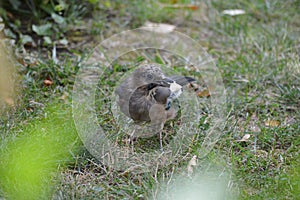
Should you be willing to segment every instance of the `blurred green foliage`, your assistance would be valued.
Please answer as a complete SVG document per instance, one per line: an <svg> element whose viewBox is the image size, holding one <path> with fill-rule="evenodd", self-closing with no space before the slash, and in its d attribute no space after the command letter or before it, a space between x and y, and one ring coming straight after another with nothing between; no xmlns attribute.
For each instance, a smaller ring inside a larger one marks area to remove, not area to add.
<svg viewBox="0 0 300 200"><path fill-rule="evenodd" d="M8 197L6 199L49 199L51 196L55 177L59 167L63 166L72 161L71 153L75 153L77 144L76 140L77 136L71 113L71 108L64 105L59 105L46 108L45 117L42 121L37 120L23 127L23 129L19 135L15 138L13 133L3 141L0 144L0 196Z"/></svg>
<svg viewBox="0 0 300 200"><path fill-rule="evenodd" d="M73 30L76 25L82 24L86 26L86 31L96 35L103 33L104 30L107 30L108 22L111 30L115 26L119 28L128 26L134 28L142 25L145 21L166 22L171 21L175 15L176 10L165 7L161 5L167 1L160 1L148 0L146 1L134 0L84 0L25 0L5 0L0 2L0 13L7 27L6 36L16 39L21 45L34 41L38 38L42 38L42 45L50 45L59 40L63 40L67 41L68 36L78 34ZM85 17L93 17L92 27L88 27L86 21L84 21Z"/></svg>
<svg viewBox="0 0 300 200"><path fill-rule="evenodd" d="M91 5L87 1L79 0L23 0L25 1L17 0L5 0L0 2L0 14L4 20L7 26L10 30L10 34L5 34L24 43L34 40L29 37L43 37L44 42L52 44L52 40L53 41L64 38L64 34L69 30L69 24L74 24L84 16L88 11ZM21 41L25 39L25 41Z"/></svg>

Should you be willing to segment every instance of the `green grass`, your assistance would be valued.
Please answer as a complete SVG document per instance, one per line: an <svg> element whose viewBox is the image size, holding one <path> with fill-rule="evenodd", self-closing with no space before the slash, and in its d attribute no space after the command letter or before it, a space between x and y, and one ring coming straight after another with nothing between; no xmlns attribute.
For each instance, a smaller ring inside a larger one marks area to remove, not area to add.
<svg viewBox="0 0 300 200"><path fill-rule="evenodd" d="M62 157L47 157L50 164L42 174L44 179L54 179L56 184L49 184L50 190L34 189L35 182L32 175L33 189L26 189L30 192L38 191L37 195L45 194L64 199L166 199L166 195L178 186L181 179L183 185L192 186L186 190L191 195L193 186L198 184L196 177L204 177L207 182L213 184L218 181L227 183L223 185L216 185L221 191L225 190L226 198L249 199L297 199L300 195L300 159L299 155L300 143L300 59L299 1L294 0L282 1L272 1L256 0L251 2L243 0L219 1L206 1L200 5L197 11L169 8L164 8L155 1L107 1L100 3L96 0L89 16L76 22L77 26L91 20L92 26L83 32L91 36L99 36L94 41L103 39L121 31L138 27L146 21L163 22L177 25L177 30L190 36L199 42L212 56L221 73L227 94L227 107L228 117L221 138L207 157L198 160L198 164L194 169L194 179L187 179L187 164L201 144L203 138L200 133L191 144L188 150L178 153L178 159L170 165L157 168L150 172L138 173L118 171L98 161L85 150L70 154L65 151ZM35 139L42 129L49 129L46 135L53 134L59 139L55 132L74 133L74 127L70 117L71 95L75 77L87 49L95 45L88 42L83 46L76 47L73 34L63 34L74 48L58 49L60 63L56 64L50 59L52 48L26 49L30 52L41 52L39 61L20 70L21 79L19 96L16 100L16 107L2 113L1 120L1 152L5 152L1 158L2 163L0 173L5 174L14 163L9 164L9 159L18 154L15 161L26 168L21 155L35 153L35 145L47 146ZM99 80L96 96L96 109L99 123L113 135L118 129L110 109L109 99L123 74L137 64L146 61L166 64L170 57L164 52L139 51L125 55L114 63L114 68L105 72L103 78ZM7 179L0 177L0 195L5 197L20 189L12 187L13 176L22 183L24 179L16 176L17 168ZM149 140L136 141L134 148L138 151L151 151L158 147L158 139L154 137ZM45 120L45 114L67 113L67 121L60 126L55 126L61 118L55 118L53 122ZM239 16L225 16L220 13L225 9L244 9L247 14ZM118 144L128 147L126 134L116 138ZM203 118L199 123L202 131L206 130L209 125ZM238 142L246 134L252 134L248 142ZM188 74L192 72L184 72L179 68L183 63L177 62L176 72ZM46 87L43 83L45 79L53 80L53 85ZM40 166L45 167L44 160L36 160L41 163L32 168L38 170ZM279 122L279 126L266 126L271 120ZM175 122L171 122L166 128L178 127ZM58 104L50 112L47 105ZM27 138L33 138L35 142L27 144ZM21 149L25 143L29 146L28 150ZM172 1L158 1L165 5ZM67 165L59 166L67 158ZM67 13L72 17L79 13ZM204 111L209 117L209 109ZM186 4L190 1L177 1ZM202 82L205 77L198 76ZM78 39L86 40L85 36ZM79 12L75 9L69 12ZM208 187L207 191L214 190ZM36 122L41 119L45 121Z"/></svg>

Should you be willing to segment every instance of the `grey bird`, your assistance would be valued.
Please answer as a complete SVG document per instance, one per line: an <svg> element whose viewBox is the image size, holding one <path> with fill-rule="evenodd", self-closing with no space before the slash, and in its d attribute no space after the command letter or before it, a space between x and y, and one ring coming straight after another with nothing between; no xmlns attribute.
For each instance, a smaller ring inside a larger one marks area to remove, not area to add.
<svg viewBox="0 0 300 200"><path fill-rule="evenodd" d="M138 68L120 85L116 88L115 92L119 97L118 103L121 110L126 116L131 117L129 111L129 100L134 91L139 87L148 84L152 82L159 81L165 78L166 77L163 73L158 64L145 64Z"/></svg>
<svg viewBox="0 0 300 200"><path fill-rule="evenodd" d="M149 132L149 135L153 135L159 133L160 135L166 121L176 117L176 110L172 106L172 101L179 97L183 90L183 86L196 80L192 78L183 76L173 76L167 77L162 71L158 64L145 64L137 69L117 88L115 92L119 97L118 104L122 112L136 122L150 122L150 128L147 130L143 130L143 132Z"/></svg>

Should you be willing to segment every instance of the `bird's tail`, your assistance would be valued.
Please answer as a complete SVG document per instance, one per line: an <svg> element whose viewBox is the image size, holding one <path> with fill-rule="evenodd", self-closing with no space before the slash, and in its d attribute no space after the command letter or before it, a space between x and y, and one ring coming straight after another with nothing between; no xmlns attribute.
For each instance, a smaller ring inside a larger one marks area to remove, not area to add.
<svg viewBox="0 0 300 200"><path fill-rule="evenodd" d="M167 77L170 79L174 81L178 84L182 86L184 86L188 84L189 83L196 81L195 79L187 76L180 76L174 75L176 76Z"/></svg>

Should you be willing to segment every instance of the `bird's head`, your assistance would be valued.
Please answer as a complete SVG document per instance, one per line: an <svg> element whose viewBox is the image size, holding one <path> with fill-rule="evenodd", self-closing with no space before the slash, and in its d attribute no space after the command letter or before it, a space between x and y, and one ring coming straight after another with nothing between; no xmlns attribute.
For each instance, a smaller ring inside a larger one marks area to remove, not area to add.
<svg viewBox="0 0 300 200"><path fill-rule="evenodd" d="M165 76L162 71L160 67L158 65L154 64L148 64L144 65L135 70L134 75L135 77L142 78L144 82L150 83L156 81L161 80L165 78Z"/></svg>

